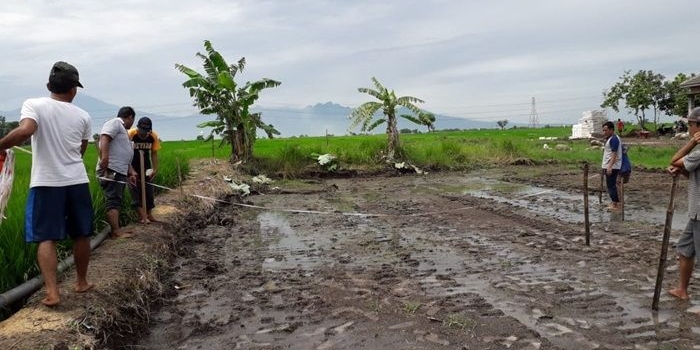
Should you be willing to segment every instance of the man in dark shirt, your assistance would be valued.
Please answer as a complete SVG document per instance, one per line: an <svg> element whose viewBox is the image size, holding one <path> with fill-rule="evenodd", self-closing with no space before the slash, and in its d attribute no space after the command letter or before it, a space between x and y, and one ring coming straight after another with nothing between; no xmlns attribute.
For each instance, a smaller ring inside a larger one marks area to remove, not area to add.
<svg viewBox="0 0 700 350"><path fill-rule="evenodd" d="M152 215L152 210L155 206L154 199L154 190L151 184L158 171L158 150L161 148L158 136L152 129L152 122L150 118L146 117L141 117L137 123L135 128L129 129L129 137L132 142L134 153L132 164L133 167L139 175L137 185L132 188L132 192L133 204L137 211L138 215L138 222L145 224L158 221ZM144 211L142 189L141 178L145 179L145 197L146 205ZM141 159L143 159L143 168L142 166ZM145 175L142 178L141 173Z"/></svg>

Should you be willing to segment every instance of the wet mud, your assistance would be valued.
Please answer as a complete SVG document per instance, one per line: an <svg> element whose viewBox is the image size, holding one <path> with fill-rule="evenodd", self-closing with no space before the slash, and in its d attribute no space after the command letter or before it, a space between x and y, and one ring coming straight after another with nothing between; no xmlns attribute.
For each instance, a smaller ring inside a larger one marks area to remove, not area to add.
<svg viewBox="0 0 700 350"><path fill-rule="evenodd" d="M129 348L168 349L628 349L700 349L700 299L681 302L663 293L658 313L651 308L671 179L661 172L636 171L626 189L625 215L606 211L597 199L598 174L590 173L591 244L585 245L583 214L583 171L576 167L512 167L505 169L473 172L299 181L304 190L281 184L278 189L245 198L245 203L266 209L219 203L215 215L192 219L181 229L177 256L168 286L171 295L157 313L151 314L151 326L142 338L120 345ZM685 223L685 186L682 180L677 197L672 243ZM676 282L678 268L671 249L666 266L665 291ZM314 211L310 213L289 212L285 209Z"/></svg>

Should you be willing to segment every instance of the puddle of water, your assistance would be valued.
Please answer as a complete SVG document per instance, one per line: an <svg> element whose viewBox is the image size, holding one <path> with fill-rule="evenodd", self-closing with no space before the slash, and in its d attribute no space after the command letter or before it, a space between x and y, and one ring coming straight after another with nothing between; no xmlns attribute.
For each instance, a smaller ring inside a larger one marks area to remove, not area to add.
<svg viewBox="0 0 700 350"><path fill-rule="evenodd" d="M550 216L566 222L579 223L584 221L583 211L584 211L583 195L576 195L555 189L508 182L482 177L467 177L463 179L464 185L459 192L480 198L490 199L501 203L505 203L531 211L539 215ZM634 196L626 195L625 216L628 220L640 221L655 224L664 224L666 215L667 203L660 203L656 206L650 207L642 207L636 204ZM606 223L618 215L609 212L601 208L595 196L589 196L589 218L590 222ZM676 230L682 230L687 223L686 207L681 203L677 202L671 227ZM443 191L455 192L455 186L451 185L449 189L443 189Z"/></svg>
<svg viewBox="0 0 700 350"><path fill-rule="evenodd" d="M260 227L260 233L262 240L268 244L266 254L262 264L263 269L273 271L280 271L286 269L301 268L305 270L311 270L323 263L317 257L319 248L328 244L329 240L316 234L312 239L299 236L296 230L292 228L288 220L283 214L274 212L262 212L257 217Z"/></svg>

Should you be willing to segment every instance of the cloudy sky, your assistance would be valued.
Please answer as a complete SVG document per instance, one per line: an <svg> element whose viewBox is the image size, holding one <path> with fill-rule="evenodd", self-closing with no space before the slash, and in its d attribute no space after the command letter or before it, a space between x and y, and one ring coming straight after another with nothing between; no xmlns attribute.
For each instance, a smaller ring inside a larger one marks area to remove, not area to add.
<svg viewBox="0 0 700 350"><path fill-rule="evenodd" d="M371 87L372 75L399 95L415 96L427 101L421 106L436 113L481 120L509 119L514 122L528 123L532 97L536 98L539 124L576 123L584 110L599 108L603 90L615 83L625 70L651 70L671 78L678 73L700 73L696 28L697 3L690 0L643 1L621 0L487 0L356 0L352 1L290 0L121 0L3 0L0 6L0 111L18 108L24 98L45 94L44 86L51 64L60 59L78 66L85 89L81 92L116 105L131 105L142 111L182 116L193 111L187 91L181 85L185 77L173 68L177 62L202 71L196 52L204 52L203 41L209 39L231 64L244 56L248 64L240 79L255 80L265 77L282 81L282 86L264 92L259 104L264 107L301 107L329 101L353 107L371 98L357 92L357 87Z"/></svg>

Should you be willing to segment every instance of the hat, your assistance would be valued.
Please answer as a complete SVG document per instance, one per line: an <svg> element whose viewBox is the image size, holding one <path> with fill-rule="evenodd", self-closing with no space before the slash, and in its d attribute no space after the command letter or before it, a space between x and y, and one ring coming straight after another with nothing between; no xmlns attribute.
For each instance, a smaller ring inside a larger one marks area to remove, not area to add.
<svg viewBox="0 0 700 350"><path fill-rule="evenodd" d="M73 86L77 86L83 88L83 85L80 83L78 70L72 65L68 63L61 61L57 61L53 66L50 73L49 80L54 83L61 85L65 84Z"/></svg>
<svg viewBox="0 0 700 350"><path fill-rule="evenodd" d="M143 117L138 120L137 124L137 128L142 131L146 132L150 132L152 129L152 122L150 118L147 117Z"/></svg>
<svg viewBox="0 0 700 350"><path fill-rule="evenodd" d="M682 121L686 122L690 121L695 122L700 122L700 107L694 107L688 114L686 118L681 118Z"/></svg>

